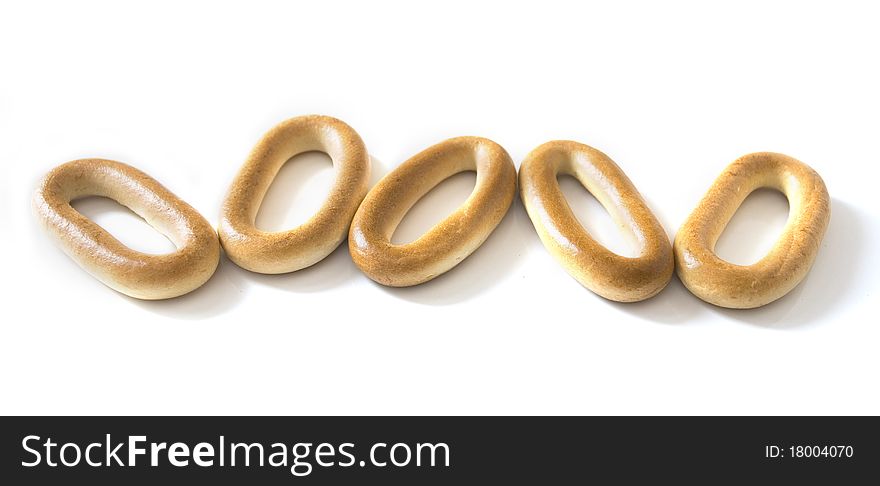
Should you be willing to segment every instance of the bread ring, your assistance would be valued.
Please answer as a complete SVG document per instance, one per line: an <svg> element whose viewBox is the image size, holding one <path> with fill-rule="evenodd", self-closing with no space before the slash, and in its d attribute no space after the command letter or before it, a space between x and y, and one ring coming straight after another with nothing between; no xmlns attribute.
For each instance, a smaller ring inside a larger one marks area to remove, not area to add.
<svg viewBox="0 0 880 486"><path fill-rule="evenodd" d="M185 294L199 287L209 279L218 265L220 248L216 232L198 212L148 175L123 163L100 159L83 159L66 163L54 169L43 179L34 197L35 211L44 228L62 249L84 269L106 285L124 294L141 299L165 299ZM74 209L70 202L86 196L100 196L112 199L132 210L174 243L178 250L168 254L158 255L146 254L127 247L99 225Z"/></svg>
<svg viewBox="0 0 880 486"><path fill-rule="evenodd" d="M605 154L589 146L571 141L550 141L534 149L521 164L519 174L520 194L525 207L542 242L554 258L581 284L604 298L621 302L639 301L652 297L663 289L670 281L673 270L672 250L668 236L633 184L620 168ZM557 178L559 174L572 175L598 200L618 225L632 236L639 246L640 256L633 258L625 257L612 252L593 239L578 221L560 189Z"/></svg>
<svg viewBox="0 0 880 486"><path fill-rule="evenodd" d="M412 286L432 279L452 269L480 246L502 220L513 200L516 183L516 172L510 157L501 146L488 139L476 137L459 137L450 139L430 147L412 157L386 176L370 191L357 212L351 226L349 237L349 247L354 262L368 277L381 284L396 287ZM395 230L405 215L416 202L442 181L455 174L471 170L476 170L476 183L473 192L459 208L412 243L400 245L392 244L390 240Z"/></svg>
<svg viewBox="0 0 880 486"><path fill-rule="evenodd" d="M693 294L705 301L722 307L735 308L752 308L762 306L783 296L795 287L807 274L813 263L830 218L830 199L825 185L818 173L804 163L783 154L764 152L745 155L728 166L715 181L696 208L678 231L674 245L677 270L680 279ZM719 258L714 251L717 240L740 205L753 191L760 188L772 188L780 191L788 198L790 209L788 221L775 245L768 254L755 264L746 266L732 264Z"/></svg>
<svg viewBox="0 0 880 486"><path fill-rule="evenodd" d="M236 176L223 202L219 230L220 241L230 260L248 270L261 273L274 274L292 272L313 265L326 257L345 239L353 216L368 190L370 174L370 159L362 139L351 127L339 120L327 116L312 115L293 118L280 123L266 133L252 151ZM335 178L332 188L321 208L305 223L288 231L268 232L256 229L255 222L261 203L277 173L288 160L297 155L308 151L319 151L328 154L333 162Z"/></svg>

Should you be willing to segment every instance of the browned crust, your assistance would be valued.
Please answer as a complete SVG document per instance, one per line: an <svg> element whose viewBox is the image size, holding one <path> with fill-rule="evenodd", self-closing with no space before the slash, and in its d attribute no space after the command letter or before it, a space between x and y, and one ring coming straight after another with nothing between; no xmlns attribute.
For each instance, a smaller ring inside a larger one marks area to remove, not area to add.
<svg viewBox="0 0 880 486"><path fill-rule="evenodd" d="M220 249L217 234L208 222L193 208L145 173L123 163L104 159L82 159L60 165L47 174L40 184L34 198L34 209L43 227L62 249L83 268L109 287L132 297L149 300L176 297L196 289L209 279L218 265ZM100 226L77 211L70 204L73 200L89 196L100 196L110 198L129 208L170 239L177 247L177 251L162 255L145 254L127 247Z"/></svg>
<svg viewBox="0 0 880 486"><path fill-rule="evenodd" d="M239 266L255 272L274 274L292 272L315 264L331 253L346 237L351 220L369 188L370 160L365 146L359 135L350 126L339 120L328 116L310 115L289 119L275 126L256 145L232 182L222 206L219 233L221 243L229 258ZM260 205L272 182L284 163L294 156L309 151L320 151L328 154L333 162L335 177L333 185L322 207L304 224L286 231L268 232L256 229L255 222Z"/></svg>
<svg viewBox="0 0 880 486"><path fill-rule="evenodd" d="M620 168L605 154L587 145L572 141L550 141L534 149L521 164L519 174L520 196L542 242L554 258L581 284L601 296L614 301L629 302L644 300L655 295L667 285L673 272L672 250L667 234L633 184ZM622 256L612 252L594 240L578 221L560 189L557 178L559 174L573 175L604 206L614 221L640 246L640 256L633 258Z"/></svg>
<svg viewBox="0 0 880 486"><path fill-rule="evenodd" d="M357 212L351 226L349 237L349 247L354 262L369 278L384 285L399 287L416 285L432 279L456 266L482 244L504 217L513 200L516 184L516 171L508 154L501 146L488 139L476 137L459 137L447 140L428 148L412 157L386 176L370 191ZM408 244L396 245L391 243L391 238L399 223L414 204L440 182L457 173L474 169L477 174L474 191L459 208L416 240Z"/></svg>
<svg viewBox="0 0 880 486"><path fill-rule="evenodd" d="M825 185L818 173L805 164L791 157L779 153L762 152L745 155L728 166L715 181L699 204L679 230L676 236L674 247L678 275L687 288L695 295L709 303L728 308L752 308L762 306L783 296L795 287L807 274L813 263L830 219L830 199ZM790 207L789 219L775 245L767 255L755 264L746 266L736 265L723 260L714 253L715 244L733 215L750 193L759 188L771 188L781 191L788 199Z"/></svg>

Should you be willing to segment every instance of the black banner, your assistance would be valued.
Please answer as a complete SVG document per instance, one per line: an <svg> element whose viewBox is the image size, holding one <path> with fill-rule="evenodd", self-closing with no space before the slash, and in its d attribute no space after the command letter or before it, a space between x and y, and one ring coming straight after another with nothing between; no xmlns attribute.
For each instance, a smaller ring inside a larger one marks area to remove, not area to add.
<svg viewBox="0 0 880 486"><path fill-rule="evenodd" d="M880 418L870 417L458 417L3 417L2 423L2 483L7 484L50 484L73 481L77 484L201 484L206 481L243 484L344 484L362 480L374 484L476 484L506 482L545 484L549 481L572 483L596 479L624 482L651 480L709 484L722 480L822 480L837 484L852 484L878 475Z"/></svg>

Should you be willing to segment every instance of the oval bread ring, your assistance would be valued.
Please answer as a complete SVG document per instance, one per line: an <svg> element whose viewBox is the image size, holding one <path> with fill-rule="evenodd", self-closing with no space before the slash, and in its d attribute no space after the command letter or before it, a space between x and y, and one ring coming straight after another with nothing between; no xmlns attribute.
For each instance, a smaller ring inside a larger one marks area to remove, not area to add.
<svg viewBox="0 0 880 486"><path fill-rule="evenodd" d="M605 154L589 146L571 141L552 141L535 148L521 164L519 174L520 194L525 207L542 242L554 258L581 284L604 298L621 302L641 301L657 294L669 283L673 272L672 248L668 236L633 184L620 168ZM639 247L639 256L634 258L619 255L609 250L593 239L578 221L560 189L557 177L560 173L573 176L598 200L617 224L634 238Z"/></svg>
<svg viewBox="0 0 880 486"><path fill-rule="evenodd" d="M460 137L450 139L430 147L409 159L382 179L367 195L355 216L349 233L349 247L354 262L370 278L383 285L399 287L416 285L430 280L452 269L480 246L498 225L508 210L515 194L516 171L509 155L501 146L488 139L476 137ZM416 202L442 181L459 172L476 170L476 182L473 192L459 208L413 242L401 245L390 243L393 233L406 214Z"/></svg>
<svg viewBox="0 0 880 486"><path fill-rule="evenodd" d="M807 274L813 263L830 219L830 198L823 180L812 168L794 158L778 153L763 152L745 155L728 166L715 181L696 208L678 231L674 245L677 270L680 279L693 294L707 302L726 308L755 308L771 302L783 296L795 287ZM777 189L787 197L790 207L788 220L777 242L767 255L753 265L744 266L732 264L718 257L714 251L717 240L740 205L753 191L760 188Z"/></svg>
<svg viewBox="0 0 880 486"><path fill-rule="evenodd" d="M340 120L328 116L311 115L293 118L280 123L266 133L252 151L236 176L223 202L219 230L220 241L230 260L247 270L268 274L288 273L313 265L328 256L346 238L351 220L369 188L370 158L363 142L355 130ZM254 224L261 204L272 182L283 165L294 156L309 151L325 152L332 159L335 177L333 185L322 207L304 224L286 231L274 232L261 231Z"/></svg>
<svg viewBox="0 0 880 486"><path fill-rule="evenodd" d="M34 197L34 209L45 230L70 257L84 269L106 285L131 297L150 300L171 298L185 294L201 286L212 276L219 262L220 248L216 231L197 211L145 173L123 163L104 159L83 159L66 163L54 169L43 179ZM143 253L127 247L99 225L74 209L70 202L89 195L109 198L129 208L175 244L177 250L168 254L156 255Z"/></svg>

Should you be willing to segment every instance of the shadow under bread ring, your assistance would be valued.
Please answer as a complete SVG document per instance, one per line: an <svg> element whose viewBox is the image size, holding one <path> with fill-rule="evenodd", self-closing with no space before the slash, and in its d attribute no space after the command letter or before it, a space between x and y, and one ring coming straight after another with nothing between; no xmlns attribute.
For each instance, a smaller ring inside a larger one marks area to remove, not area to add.
<svg viewBox="0 0 880 486"><path fill-rule="evenodd" d="M728 166L714 182L696 208L678 231L674 245L677 270L680 279L691 292L704 301L726 308L755 308L769 303L787 294L805 277L814 262L830 218L830 199L825 185L818 173L805 164L791 157L779 153L762 152L745 155ZM770 188L782 192L788 200L790 208L788 221L771 251L755 264L746 266L736 265L723 260L714 253L715 245L730 220L745 199L754 191L761 188Z"/></svg>
<svg viewBox="0 0 880 486"><path fill-rule="evenodd" d="M581 284L604 298L620 302L634 302L649 298L660 292L670 281L673 271L673 260L671 244L665 231L628 177L607 155L592 147L572 141L552 141L539 146L527 155L519 170L520 195L531 220L543 244L554 258ZM632 258L616 254L600 244L579 223L560 189L557 178L559 174L572 175L598 200L621 229L634 239L639 248L639 256Z"/></svg>
<svg viewBox="0 0 880 486"><path fill-rule="evenodd" d="M476 137L460 137L450 139L430 147L410 158L386 176L369 192L354 217L349 234L350 253L356 265L371 279L383 285L401 287L416 285L430 280L452 269L479 247L499 224L513 201L516 184L516 171L509 155L501 146L488 139ZM398 225L416 202L442 181L462 171L476 171L476 182L473 192L460 207L413 242L400 245L391 243L391 238Z"/></svg>
<svg viewBox="0 0 880 486"><path fill-rule="evenodd" d="M234 179L222 205L219 232L220 241L230 260L247 270L268 274L288 273L308 267L324 259L346 238L351 221L369 187L370 161L366 147L355 130L340 120L328 116L310 115L289 119L275 126L256 145ZM257 229L255 222L260 206L272 182L284 164L295 155L311 151L325 152L333 161L334 182L326 199L318 211L302 225L286 231L268 232Z"/></svg>
<svg viewBox="0 0 880 486"><path fill-rule="evenodd" d="M63 164L50 171L41 182L33 200L34 209L43 227L64 252L84 269L106 285L131 297L150 300L171 298L185 294L201 286L212 276L219 262L220 248L215 230L197 211L148 175L126 164L105 159L82 159ZM96 223L74 209L70 204L73 200L89 196L99 196L109 198L129 208L172 241L177 248L173 253L159 255L146 254L129 248Z"/></svg>

